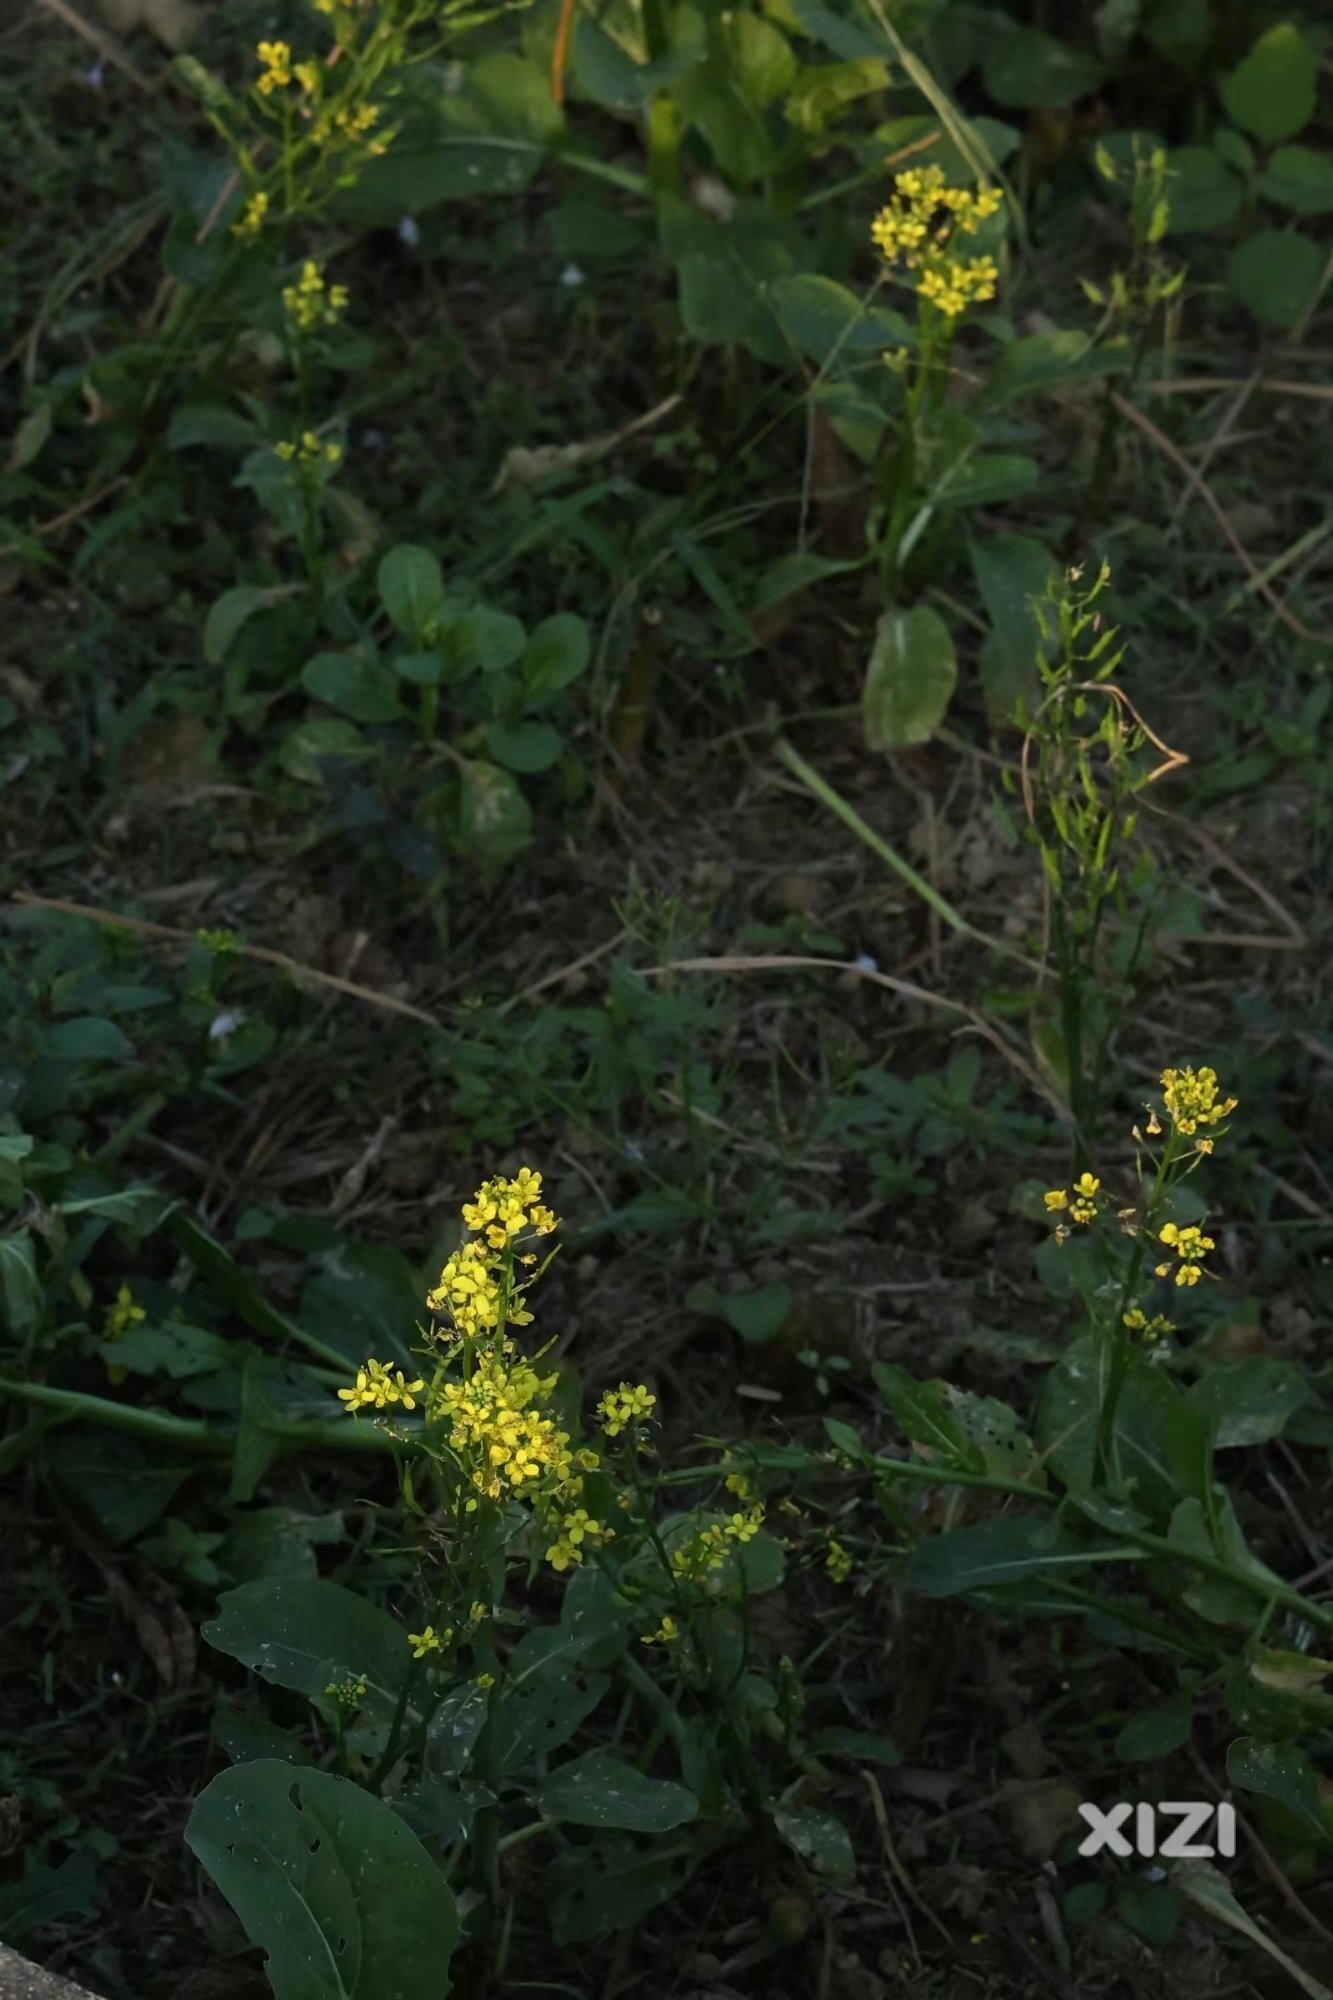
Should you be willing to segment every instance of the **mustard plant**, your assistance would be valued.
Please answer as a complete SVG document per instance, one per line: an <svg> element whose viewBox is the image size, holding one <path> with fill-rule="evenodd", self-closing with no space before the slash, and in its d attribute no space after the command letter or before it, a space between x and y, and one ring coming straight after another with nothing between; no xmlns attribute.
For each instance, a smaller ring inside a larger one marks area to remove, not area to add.
<svg viewBox="0 0 1333 2000"><path fill-rule="evenodd" d="M871 224L871 236L883 262L882 280L908 290L916 310L914 345L892 348L883 358L900 385L900 404L892 448L882 467L877 543L880 572L887 595L894 596L902 570L938 510L931 493L933 461L970 449L970 440L959 440L945 410L955 338L967 313L995 299L1000 275L994 251L1003 197L996 189L951 186L939 165L905 168L895 176L890 199Z"/></svg>
<svg viewBox="0 0 1333 2000"><path fill-rule="evenodd" d="M1106 564L1086 586L1080 568L1052 578L1043 599L1033 599L1040 638L1037 662L1044 694L1034 709L1020 696L1016 717L1024 732L1019 775L1027 834L1041 854L1046 900L1044 957L1053 947L1057 982L1056 1021L1036 1020L1070 1106L1077 1167L1088 1166L1102 1090L1108 1034L1143 942L1149 912L1150 866L1142 856L1125 881L1125 860L1139 818L1133 803L1146 786L1186 761L1162 743L1114 681L1126 651L1099 606L1111 580ZM1114 946L1106 940L1103 921L1111 908L1127 920ZM1132 897L1140 901L1137 925L1129 924Z"/></svg>

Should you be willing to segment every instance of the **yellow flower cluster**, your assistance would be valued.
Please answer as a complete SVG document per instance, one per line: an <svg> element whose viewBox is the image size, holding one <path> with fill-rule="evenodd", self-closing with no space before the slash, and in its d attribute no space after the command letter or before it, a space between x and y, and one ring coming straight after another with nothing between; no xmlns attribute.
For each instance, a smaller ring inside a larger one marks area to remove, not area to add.
<svg viewBox="0 0 1333 2000"><path fill-rule="evenodd" d="M354 1677L342 1682L327 1685L324 1691L325 1696L342 1708L349 1709L355 1706L367 1693L367 1683L364 1678Z"/></svg>
<svg viewBox="0 0 1333 2000"><path fill-rule="evenodd" d="M314 431L305 431L299 440L278 442L273 448L275 455L285 463L294 464L299 470L334 469L340 463L343 455L342 446L332 441L321 440Z"/></svg>
<svg viewBox="0 0 1333 2000"><path fill-rule="evenodd" d="M314 260L305 260L296 283L283 288L282 301L289 319L298 332L309 332L320 326L334 326L348 306L349 294L346 285L336 284L327 287L319 266Z"/></svg>
<svg viewBox="0 0 1333 2000"><path fill-rule="evenodd" d="M347 1404L350 1413L365 1407L381 1410L400 1404L408 1411L416 1408L415 1397L424 1388L422 1379L407 1382L402 1369L391 1372L385 1365L372 1358L367 1360L357 1373L355 1386L337 1390L337 1396Z"/></svg>
<svg viewBox="0 0 1333 2000"><path fill-rule="evenodd" d="M257 58L263 67L256 86L262 95L268 96L277 90L286 88L292 83L291 46L281 41L261 41L257 46Z"/></svg>
<svg viewBox="0 0 1333 2000"><path fill-rule="evenodd" d="M258 190L247 202L238 220L232 225L233 233L243 237L255 237L260 233L268 214L270 206L270 197L264 190Z"/></svg>
<svg viewBox="0 0 1333 2000"><path fill-rule="evenodd" d="M1200 1259L1215 1247L1215 1242L1194 1225L1179 1227L1173 1223L1167 1223L1159 1233L1159 1240L1172 1250L1179 1261L1174 1280L1178 1287L1196 1285L1203 1274ZM1167 1277L1171 1271L1171 1261L1167 1260L1155 1267L1157 1277Z"/></svg>
<svg viewBox="0 0 1333 2000"><path fill-rule="evenodd" d="M310 133L312 143L318 147L326 147L335 139L347 143L362 138L377 125L381 109L375 104L366 104L355 108L343 105L324 111L316 118ZM372 157L381 155L385 150L384 142L376 140L367 148Z"/></svg>
<svg viewBox="0 0 1333 2000"><path fill-rule="evenodd" d="M530 1227L539 1235L550 1234L557 1226L557 1218L541 1203L542 1174L525 1167L512 1180L496 1177L482 1185L473 1201L463 1205L462 1216L469 1230L483 1233L491 1250L500 1251L514 1238Z"/></svg>
<svg viewBox="0 0 1333 2000"><path fill-rule="evenodd" d="M1053 1212L1068 1210L1072 1221L1077 1224L1090 1224L1097 1214L1097 1198L1101 1185L1099 1178L1085 1171L1070 1191L1059 1189L1047 1191L1043 1198L1047 1210Z"/></svg>
<svg viewBox="0 0 1333 2000"><path fill-rule="evenodd" d="M726 1522L714 1522L700 1528L680 1543L670 1554L671 1573L678 1579L703 1577L723 1567L733 1545L749 1543L763 1525L764 1515L762 1505L756 1505L745 1513L734 1513Z"/></svg>
<svg viewBox="0 0 1333 2000"><path fill-rule="evenodd" d="M115 1341L123 1337L132 1326L146 1319L146 1311L134 1301L129 1284L121 1284L117 1292L115 1301L107 1308L104 1319L103 1336L106 1340Z"/></svg>
<svg viewBox="0 0 1333 2000"><path fill-rule="evenodd" d="M1137 1306L1129 1309L1122 1316L1122 1323L1129 1331L1143 1333L1148 1340L1161 1338L1175 1330L1174 1323L1163 1315L1157 1313L1150 1318Z"/></svg>
<svg viewBox="0 0 1333 2000"><path fill-rule="evenodd" d="M569 1433L558 1428L555 1419L542 1412L538 1399L549 1393L556 1377L541 1378L526 1362L509 1369L497 1355L483 1356L467 1382L443 1382L430 1400L430 1418L450 1425L449 1441L478 1493L497 1500L508 1491L535 1490L539 1483L556 1491L577 1492L582 1472L597 1469L597 1455L589 1451L571 1452ZM469 1512L479 1503L469 1501Z"/></svg>
<svg viewBox="0 0 1333 2000"><path fill-rule="evenodd" d="M939 166L903 170L895 177L892 199L871 224L872 238L887 263L917 273L917 293L947 319L956 319L971 305L994 299L1000 273L993 257L956 255L956 237L976 235L981 224L998 213L1003 198L996 190L949 187Z"/></svg>
<svg viewBox="0 0 1333 2000"><path fill-rule="evenodd" d="M641 1642L646 1645L661 1644L672 1644L680 1638L680 1629L674 1617L665 1613L658 1628L654 1633L643 1636Z"/></svg>
<svg viewBox="0 0 1333 2000"><path fill-rule="evenodd" d="M562 1571L581 1562L583 1557L583 1544L597 1545L611 1538L611 1531L589 1515L586 1509L580 1508L560 1519L557 1540L546 1550L546 1558L557 1571Z"/></svg>
<svg viewBox="0 0 1333 2000"><path fill-rule="evenodd" d="M1191 1066L1180 1070L1168 1069L1162 1073L1161 1080L1166 1110L1177 1130L1187 1136L1194 1135L1199 1125L1215 1125L1237 1107L1238 1099L1232 1096L1219 1101L1217 1074L1211 1067L1203 1067L1196 1072Z"/></svg>
<svg viewBox="0 0 1333 2000"><path fill-rule="evenodd" d="M829 1538L825 1567L833 1582L840 1583L846 1582L852 1573L853 1562L849 1553L835 1538Z"/></svg>
<svg viewBox="0 0 1333 2000"><path fill-rule="evenodd" d="M657 1400L656 1396L644 1386L622 1382L617 1391L608 1391L601 1398L597 1406L597 1417L609 1437L616 1437L624 1430L649 1418Z"/></svg>

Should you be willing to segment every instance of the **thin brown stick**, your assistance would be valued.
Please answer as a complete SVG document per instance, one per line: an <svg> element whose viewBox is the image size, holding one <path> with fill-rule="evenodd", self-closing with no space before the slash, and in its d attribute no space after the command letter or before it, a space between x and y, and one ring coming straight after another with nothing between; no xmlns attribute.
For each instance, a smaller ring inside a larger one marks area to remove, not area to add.
<svg viewBox="0 0 1333 2000"><path fill-rule="evenodd" d="M153 85L124 52L113 38L86 20L65 0L40 0L40 4L91 44L103 58L121 71L140 89L151 93Z"/></svg>
<svg viewBox="0 0 1333 2000"><path fill-rule="evenodd" d="M1241 542L1224 511L1206 482L1174 443L1141 410L1113 391L1111 400L1116 409L1154 443L1189 482L1203 500L1255 587L1285 625L1299 636L1322 647L1333 643L1328 636L1316 632L1295 616L1268 583Z"/></svg>
<svg viewBox="0 0 1333 2000"><path fill-rule="evenodd" d="M54 518L37 526L33 532L39 538L59 533L64 528L94 509L114 492L130 483L128 477L122 475Z"/></svg>
<svg viewBox="0 0 1333 2000"><path fill-rule="evenodd" d="M1068 1122L1069 1111L1034 1068L978 1010L896 977L855 963L810 956L779 954L769 956L728 954L722 956L681 959L641 970L639 977L665 976L677 972L710 972L721 973L799 969L820 969L864 979L914 1000L964 1017L978 1033L982 1034L1040 1096L1048 1103L1062 1122Z"/></svg>
<svg viewBox="0 0 1333 2000"><path fill-rule="evenodd" d="M294 977L417 1021L438 1030L442 1025L435 1017L415 1005L335 975L319 971L273 949L237 942L233 948L238 956L276 966ZM125 929L159 940L187 945L197 942L196 933L65 900L15 890L10 902L26 907L41 908L115 928Z"/></svg>
<svg viewBox="0 0 1333 2000"><path fill-rule="evenodd" d="M1242 381L1225 377L1203 377L1149 382L1142 385L1145 392L1164 395L1179 394L1220 393L1239 390L1246 385ZM1259 377L1255 391L1333 401L1333 387L1283 379Z"/></svg>

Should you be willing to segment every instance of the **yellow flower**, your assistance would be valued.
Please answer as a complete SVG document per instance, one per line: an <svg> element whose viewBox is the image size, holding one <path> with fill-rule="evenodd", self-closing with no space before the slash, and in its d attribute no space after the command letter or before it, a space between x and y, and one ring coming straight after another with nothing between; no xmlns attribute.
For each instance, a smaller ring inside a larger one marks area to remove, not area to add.
<svg viewBox="0 0 1333 2000"><path fill-rule="evenodd" d="M271 95L274 90L287 87L292 81L291 59L292 51L287 43L280 41L271 42L261 41L257 46L257 56L264 69L257 81L257 87L264 96Z"/></svg>
<svg viewBox="0 0 1333 2000"><path fill-rule="evenodd" d="M307 61L293 65L292 75L303 91L310 96L317 91L319 80L319 66L313 62Z"/></svg>
<svg viewBox="0 0 1333 2000"><path fill-rule="evenodd" d="M335 326L350 301L347 286L339 284L327 288L320 267L311 259L303 263L297 282L282 289L282 300L287 316L298 332L308 332L321 325Z"/></svg>
<svg viewBox="0 0 1333 2000"><path fill-rule="evenodd" d="M670 1614L664 1614L660 1624L656 1631L651 1634L643 1636L641 1642L646 1645L659 1644L670 1644L676 1642L681 1635L676 1619Z"/></svg>
<svg viewBox="0 0 1333 2000"><path fill-rule="evenodd" d="M840 1583L845 1582L852 1572L853 1562L849 1553L836 1539L830 1538L825 1565L826 1569L835 1582Z"/></svg>
<svg viewBox="0 0 1333 2000"><path fill-rule="evenodd" d="M442 1635L437 1634L432 1624L427 1624L421 1633L408 1633L408 1639L415 1659L419 1660L431 1653L439 1653L452 1638L452 1631L448 1630Z"/></svg>
<svg viewBox="0 0 1333 2000"><path fill-rule="evenodd" d="M1200 1259L1215 1247L1214 1240L1206 1236L1197 1225L1178 1226L1168 1222L1159 1233L1159 1240L1175 1251L1179 1264L1175 1274L1175 1282L1178 1287L1196 1285L1203 1274ZM1161 1278L1169 1275L1171 1267L1169 1261L1156 1266L1156 1275Z"/></svg>
<svg viewBox="0 0 1333 2000"><path fill-rule="evenodd" d="M380 1410L400 1404L407 1410L416 1409L415 1395L423 1389L423 1382L420 1378L408 1383L401 1368L391 1373L385 1365L374 1359L368 1359L358 1371L354 1387L341 1389L336 1393L348 1406L349 1414L363 1407L372 1407Z"/></svg>
<svg viewBox="0 0 1333 2000"><path fill-rule="evenodd" d="M748 1543L756 1535L763 1523L763 1506L756 1505L745 1513L734 1513L724 1525L723 1532L728 1538L741 1544Z"/></svg>
<svg viewBox="0 0 1333 2000"><path fill-rule="evenodd" d="M1003 197L993 190L949 187L939 166L903 170L895 178L890 203L873 219L870 235L887 264L918 273L917 294L946 318L957 319L970 305L994 299L1000 273L993 257L958 257L949 252L955 234L976 235L980 223L997 214Z"/></svg>
<svg viewBox="0 0 1333 2000"><path fill-rule="evenodd" d="M1045 1206L1048 1211L1057 1211L1064 1210L1068 1205L1068 1196L1065 1190L1061 1189L1046 1191L1043 1197Z"/></svg>
<svg viewBox="0 0 1333 2000"><path fill-rule="evenodd" d="M492 1688L495 1684L495 1677L488 1672L484 1672L474 1678L474 1684L479 1690L486 1691Z"/></svg>
<svg viewBox="0 0 1333 2000"><path fill-rule="evenodd" d="M598 1417L608 1436L615 1437L627 1428L649 1418L657 1400L656 1396L643 1385L633 1385L622 1381L617 1391L607 1391L597 1405Z"/></svg>
<svg viewBox="0 0 1333 2000"><path fill-rule="evenodd" d="M1233 1096L1219 1101L1217 1074L1211 1067L1203 1067L1196 1072L1191 1066L1180 1070L1166 1069L1161 1077L1165 1107L1176 1129L1186 1136L1193 1136L1199 1124L1214 1125L1236 1108L1239 1100Z"/></svg>

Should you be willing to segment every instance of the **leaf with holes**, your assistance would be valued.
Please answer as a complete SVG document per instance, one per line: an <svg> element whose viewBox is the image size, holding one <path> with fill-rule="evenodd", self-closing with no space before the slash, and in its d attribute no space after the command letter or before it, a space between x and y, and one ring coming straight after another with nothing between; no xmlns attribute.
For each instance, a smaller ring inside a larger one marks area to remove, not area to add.
<svg viewBox="0 0 1333 2000"><path fill-rule="evenodd" d="M266 1969L276 2000L439 2000L448 1990L448 1964L458 1936L458 1919L450 1891L421 1843L394 1811L350 1780L314 1770L296 1774L287 1762L268 1759L236 1765L215 1778L195 1804L186 1832L187 1843L236 1912L250 1940L268 1954Z"/></svg>

